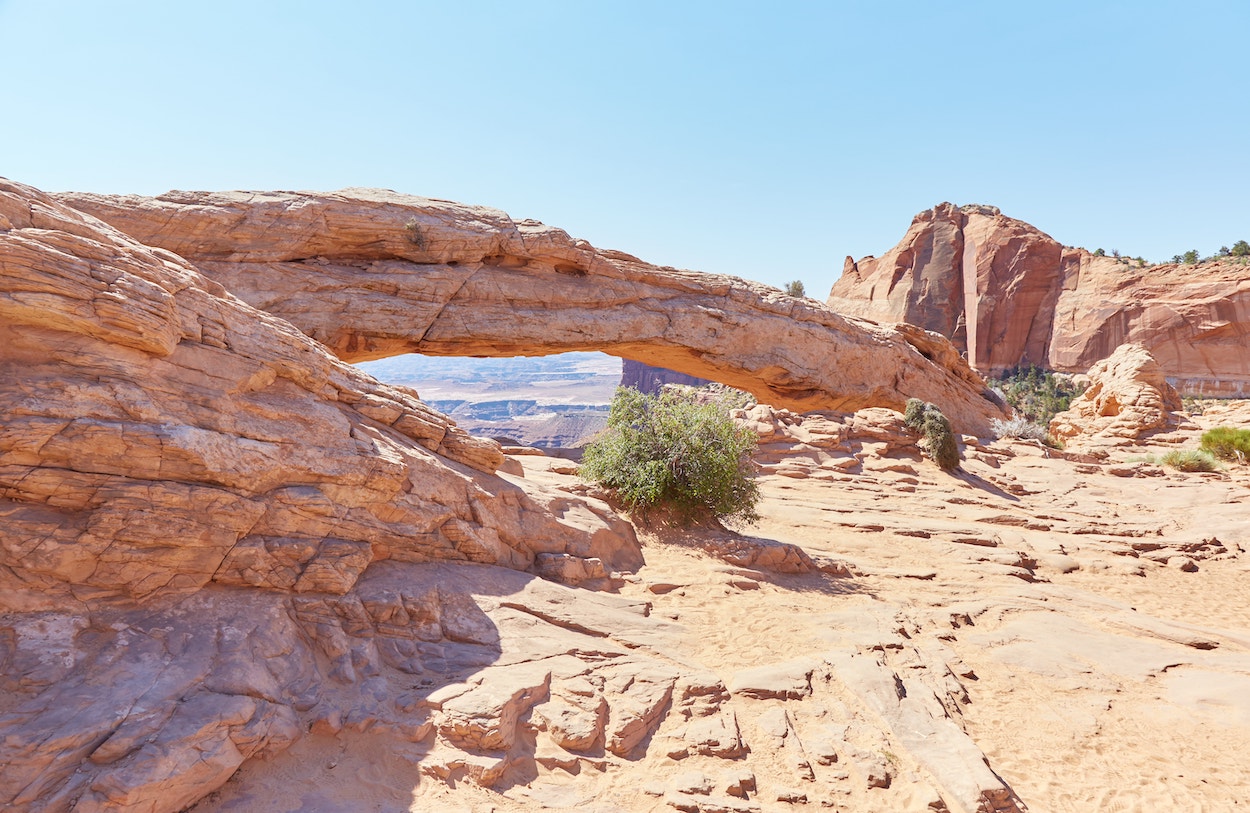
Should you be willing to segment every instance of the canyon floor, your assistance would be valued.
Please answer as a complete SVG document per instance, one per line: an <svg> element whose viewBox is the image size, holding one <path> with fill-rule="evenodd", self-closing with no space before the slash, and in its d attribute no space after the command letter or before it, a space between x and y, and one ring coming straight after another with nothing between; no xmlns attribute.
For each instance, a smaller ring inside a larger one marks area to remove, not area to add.
<svg viewBox="0 0 1250 813"><path fill-rule="evenodd" d="M820 451L821 419L794 416L761 444L763 519L740 538L719 531L643 530L645 566L609 593L573 589L527 605L549 624L542 634L503 621L501 603L482 605L499 629L501 658L466 683L489 684L485 671L541 661L555 651L543 635L578 634L599 644L567 644L583 661L625 652L696 675L655 706L656 725L626 758L595 748L574 755L533 736L493 790L467 779L463 770L430 771L435 758L419 745L406 752L346 731L306 738L272 760L250 760L228 784L194 808L196 812L253 810L599 810L630 811L945 810L1122 811L1233 810L1250 803L1250 591L1250 466L1230 466L1216 473L1180 473L1136 458L1195 444L1206 426L1250 423L1250 402L1219 402L1185 428L1090 459L1017 439L967 446L962 470L948 476L909 447L868 440L850 457L844 432L836 455ZM558 488L584 490L566 460L518 454L528 480ZM547 731L554 716L530 705L520 720ZM794 566L792 546L822 569Z"/></svg>

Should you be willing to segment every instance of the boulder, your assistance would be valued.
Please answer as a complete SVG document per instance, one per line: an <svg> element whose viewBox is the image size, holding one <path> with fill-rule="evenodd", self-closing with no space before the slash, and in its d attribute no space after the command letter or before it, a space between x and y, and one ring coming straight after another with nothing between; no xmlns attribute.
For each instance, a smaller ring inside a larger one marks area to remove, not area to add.
<svg viewBox="0 0 1250 813"><path fill-rule="evenodd" d="M1049 424L1049 432L1057 438L1080 445L1127 445L1148 433L1165 429L1177 421L1176 413L1182 409L1181 397L1167 381L1158 363L1148 351L1140 345L1127 344L1121 346L1108 358L1094 365L1089 372L1090 386L1072 402L1068 410L1055 416Z"/></svg>

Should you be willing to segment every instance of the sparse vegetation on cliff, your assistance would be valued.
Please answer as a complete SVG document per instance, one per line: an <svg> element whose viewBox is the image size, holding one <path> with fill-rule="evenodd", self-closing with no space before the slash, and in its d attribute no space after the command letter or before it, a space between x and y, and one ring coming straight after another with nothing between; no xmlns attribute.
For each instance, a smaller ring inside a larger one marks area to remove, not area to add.
<svg viewBox="0 0 1250 813"><path fill-rule="evenodd" d="M805 285L801 280L794 280L787 283L783 290L789 296L797 298L802 298L806 296Z"/></svg>
<svg viewBox="0 0 1250 813"><path fill-rule="evenodd" d="M958 467L961 460L957 444L949 421L934 404L924 402L920 399L912 398L907 401L904 413L904 422L910 429L922 433L921 448L943 470L950 471Z"/></svg>
<svg viewBox="0 0 1250 813"><path fill-rule="evenodd" d="M615 490L626 506L635 509L667 508L682 522L691 522L706 513L720 520L749 524L759 519L755 509L761 495L752 473L750 457L758 441L754 433L730 420L727 405L718 399L701 399L695 390L668 389L654 397L623 387L616 390L605 432L585 448L580 475Z"/></svg>

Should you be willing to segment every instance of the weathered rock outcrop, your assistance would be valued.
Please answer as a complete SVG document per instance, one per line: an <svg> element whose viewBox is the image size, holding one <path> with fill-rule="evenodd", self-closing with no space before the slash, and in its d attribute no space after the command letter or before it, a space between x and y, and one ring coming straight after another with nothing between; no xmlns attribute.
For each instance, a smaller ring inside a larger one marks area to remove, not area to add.
<svg viewBox="0 0 1250 813"><path fill-rule="evenodd" d="M886 322L905 321L948 336L976 368L988 374L1023 363L1047 364L1050 320L1061 286L1061 245L1024 222L1002 216L997 208L985 206L957 207L946 202L917 216L900 244L880 258L867 257L855 263L848 257L843 275L833 287L827 304L833 309Z"/></svg>
<svg viewBox="0 0 1250 813"><path fill-rule="evenodd" d="M287 323L244 304L171 253L148 247L28 187L2 181L0 202L0 480L0 806L16 810L179 810L226 780L247 757L284 750L321 715L337 720L354 709L369 725L387 716L354 700L323 700L322 684L345 684L358 693L389 656L398 669L419 655L412 640L460 642L467 633L446 625L425 638L407 627L381 656L361 635L396 615L438 616L438 599L372 610L357 582L382 561L409 568L440 560L488 564L589 581L642 563L633 530L603 504L508 481L492 473L504 459L497 444L468 436L405 389L382 385L347 365Z"/></svg>
<svg viewBox="0 0 1250 813"><path fill-rule="evenodd" d="M1193 265L1172 264L1144 267L1065 246L1028 224L1002 215L996 207L943 204L918 215L900 243L880 258L847 259L842 277L833 286L827 304L837 311L885 322L910 322L949 337L973 367L990 376L1025 363L1065 372L1082 372L1126 342L1144 345L1159 361L1163 372L1182 392L1212 395L1250 394L1250 355L1243 350L1250 339L1250 268L1230 260Z"/></svg>
<svg viewBox="0 0 1250 813"><path fill-rule="evenodd" d="M1127 344L1120 347L1108 358L1094 365L1089 371L1090 386L1072 402L1068 410L1055 416L1050 423L1049 430L1055 437L1082 445L1126 445L1151 432L1165 429L1177 422L1177 413L1183 408L1181 399L1177 392L1167 381L1158 363L1147 350L1139 345Z"/></svg>
<svg viewBox="0 0 1250 813"><path fill-rule="evenodd" d="M144 243L177 253L253 306L282 317L351 362L408 352L442 355L513 356L580 350L599 350L745 389L766 402L800 411L884 406L900 410L909 396L936 402L961 431L983 433L1002 410L977 377L939 337L862 323L764 286L733 278L657 268L623 253L600 250L536 221L514 221L500 211L373 190L346 190L336 193L171 193L155 198L68 193L59 199L102 219Z"/></svg>
<svg viewBox="0 0 1250 813"><path fill-rule="evenodd" d="M612 569L635 567L641 560L629 529L605 508L524 490L490 474L504 460L498 444L469 436L418 400L415 392L381 384L338 360L287 323L246 305L174 256L145 246L26 187L6 182L0 189L0 357L6 372L0 407L6 418L0 438L0 495L6 508L4 580L36 591L60 582L142 596L164 588L195 589L211 582L343 593L371 561L457 559L525 569L542 568L543 555L596 557ZM563 519L551 512L553 498Z"/></svg>

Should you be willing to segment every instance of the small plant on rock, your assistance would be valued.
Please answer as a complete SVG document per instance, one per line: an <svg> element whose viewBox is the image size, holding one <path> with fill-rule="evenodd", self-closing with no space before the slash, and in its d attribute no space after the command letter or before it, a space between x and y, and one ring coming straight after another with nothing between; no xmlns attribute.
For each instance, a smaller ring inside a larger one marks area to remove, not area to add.
<svg viewBox="0 0 1250 813"><path fill-rule="evenodd" d="M906 426L922 434L921 446L924 452L943 470L950 471L958 467L960 463L959 449L949 421L935 405L913 398L906 403L904 413L904 422Z"/></svg>
<svg viewBox="0 0 1250 813"><path fill-rule="evenodd" d="M1160 457L1160 464L1186 472L1208 472L1217 470L1219 465L1211 453L1200 450L1171 450Z"/></svg>
<svg viewBox="0 0 1250 813"><path fill-rule="evenodd" d="M1044 443L1049 442L1047 428L1022 416L1017 415L1010 420L992 419L991 428L998 437L1039 440Z"/></svg>

